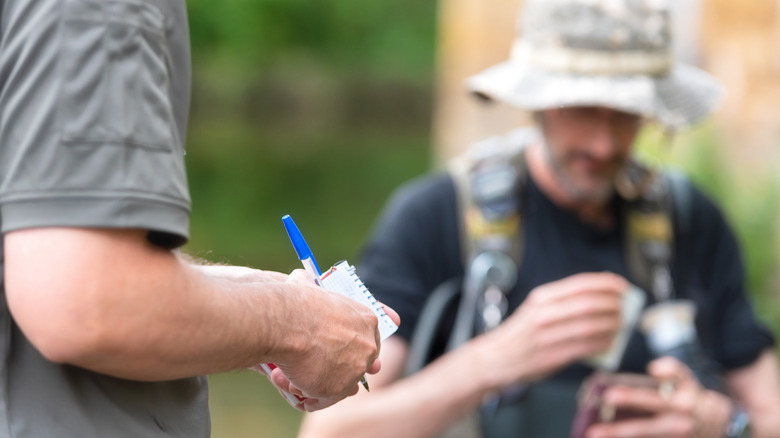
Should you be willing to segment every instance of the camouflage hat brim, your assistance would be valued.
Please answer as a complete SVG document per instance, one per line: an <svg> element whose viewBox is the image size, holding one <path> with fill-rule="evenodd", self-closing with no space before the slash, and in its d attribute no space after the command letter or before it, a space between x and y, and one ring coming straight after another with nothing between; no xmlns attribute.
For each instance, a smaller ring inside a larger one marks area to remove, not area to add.
<svg viewBox="0 0 780 438"><path fill-rule="evenodd" d="M531 67L518 58L491 67L466 80L466 86L470 91L491 99L497 100L522 109L532 111L571 106L601 106L636 114L651 118L673 130L683 129L704 118L714 110L721 98L722 88L710 74L691 66L676 64L665 75L592 75L561 73Z"/></svg>

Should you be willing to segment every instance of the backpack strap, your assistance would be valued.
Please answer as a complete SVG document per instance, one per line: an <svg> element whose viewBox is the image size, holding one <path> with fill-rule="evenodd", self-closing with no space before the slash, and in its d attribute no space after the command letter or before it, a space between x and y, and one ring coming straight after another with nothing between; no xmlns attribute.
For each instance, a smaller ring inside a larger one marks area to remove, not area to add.
<svg viewBox="0 0 780 438"><path fill-rule="evenodd" d="M474 336L475 327L494 326L501 322L507 306L504 296L514 287L523 249L520 207L522 189L527 174L523 150L528 143L538 137L532 128L523 128L502 136L492 137L474 144L463 154L453 159L447 167L456 191L457 219L462 259L465 270L464 276L447 280L432 291L424 306L410 344L410 350L405 369L405 375L414 374L429 362L432 344L437 332L442 325L445 312L457 301L457 311L454 325L449 337L448 350L454 348ZM485 299L485 292L490 289L489 299ZM482 321L478 321L477 314L482 315Z"/></svg>
<svg viewBox="0 0 780 438"><path fill-rule="evenodd" d="M518 263L522 258L523 245L521 241L521 199L520 195L527 175L524 152L525 147L535 137L535 130L524 128L510 133L505 136L496 136L474 143L465 154L455 158L450 164L448 168L456 189L457 196L459 233L464 266L468 266L478 253L490 250L504 252Z"/></svg>
<svg viewBox="0 0 780 438"><path fill-rule="evenodd" d="M443 282L432 291L421 312L410 342L408 355L404 370L404 375L408 376L416 373L433 360L432 353L437 334L443 324L444 315L451 304L459 300L462 288L462 277L453 277Z"/></svg>
<svg viewBox="0 0 780 438"><path fill-rule="evenodd" d="M652 170L635 161L630 163L622 180L617 183L618 191L626 201L625 216L625 254L627 266L632 279L638 286L651 293L658 302L675 297L670 268L674 255L675 221L679 232L685 232L689 227L691 212L691 187L687 178L680 171L669 171L663 172ZM629 183L626 179L633 179L633 183Z"/></svg>
<svg viewBox="0 0 780 438"><path fill-rule="evenodd" d="M676 169L670 169L664 173L671 193L675 222L680 232L685 233L689 231L691 227L692 215L692 203L693 193L691 181L683 172Z"/></svg>
<svg viewBox="0 0 780 438"><path fill-rule="evenodd" d="M515 286L517 279L517 269L522 260L524 244L522 230L522 194L527 175L524 149L527 145L539 137L534 128L524 128L510 132L505 136L492 137L476 143L463 155L453 161L449 168L458 194L459 230L465 271L462 296L448 348L454 348L474 336L475 332L485 332L499 325L508 310L506 296Z"/></svg>

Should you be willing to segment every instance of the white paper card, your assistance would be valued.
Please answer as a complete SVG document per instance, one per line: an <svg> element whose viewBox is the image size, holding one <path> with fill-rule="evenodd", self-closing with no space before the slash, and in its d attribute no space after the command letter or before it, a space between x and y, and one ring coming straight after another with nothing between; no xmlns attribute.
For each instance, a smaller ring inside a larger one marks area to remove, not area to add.
<svg viewBox="0 0 780 438"><path fill-rule="evenodd" d="M602 370L611 371L615 371L620 364L630 336L638 320L644 306L646 299L645 292L632 284L631 287L624 293L622 298L621 313L622 324L609 350L598 355L586 359L585 363Z"/></svg>

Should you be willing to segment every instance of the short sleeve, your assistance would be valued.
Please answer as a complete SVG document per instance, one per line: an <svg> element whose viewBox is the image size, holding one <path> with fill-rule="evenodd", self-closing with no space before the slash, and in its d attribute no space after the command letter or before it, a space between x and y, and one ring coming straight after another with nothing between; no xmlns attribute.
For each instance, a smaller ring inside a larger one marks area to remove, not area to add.
<svg viewBox="0 0 780 438"><path fill-rule="evenodd" d="M0 112L0 208L3 232L24 228L52 226L138 228L149 230L151 240L169 247L181 245L188 237L190 201L184 164L183 131L188 99L173 82L179 79L189 85L189 76L177 78L172 73L188 70L189 49L186 34L172 29L181 27L187 15L171 16L153 1L129 0L63 0L35 2L13 2L14 7L4 11L2 37Z"/></svg>
<svg viewBox="0 0 780 438"><path fill-rule="evenodd" d="M409 183L397 190L385 207L363 252L358 268L359 275L377 299L395 310L402 319L397 334L407 340L411 338L424 305L431 292L444 281L462 274L462 268L457 230L454 187L448 175L440 174L422 178Z"/></svg>
<svg viewBox="0 0 780 438"><path fill-rule="evenodd" d="M734 369L750 364L766 349L775 344L771 332L757 319L746 292L744 269L737 239L720 211L704 194L695 189L692 199L693 205L689 239L683 238L683 247L679 250L681 265L688 265L683 271L683 293L689 294L697 301L699 312L697 319L698 329L705 345L713 354L716 360L726 369Z"/></svg>

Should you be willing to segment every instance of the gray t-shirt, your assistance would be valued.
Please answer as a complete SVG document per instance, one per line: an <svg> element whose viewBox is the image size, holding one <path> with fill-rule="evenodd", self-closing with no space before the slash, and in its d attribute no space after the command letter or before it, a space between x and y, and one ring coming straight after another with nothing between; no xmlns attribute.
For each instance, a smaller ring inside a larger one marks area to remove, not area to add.
<svg viewBox="0 0 780 438"><path fill-rule="evenodd" d="M190 83L190 55L185 0L0 0L0 221L3 233L24 228L57 226L133 228L148 229L150 241L173 249L188 239L190 202L183 158ZM0 291L0 437L206 437L210 435L205 377L166 382L146 383L119 379L46 361L21 333L8 310L4 288Z"/></svg>

